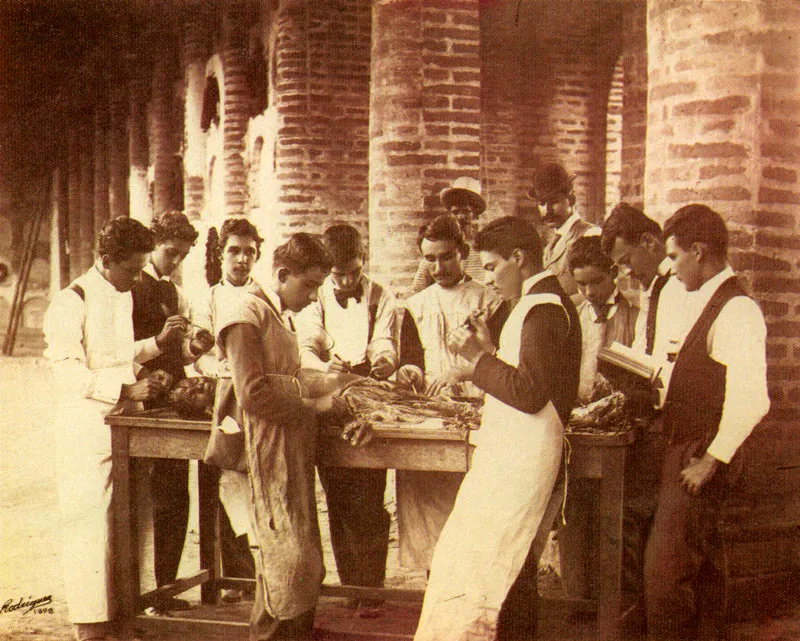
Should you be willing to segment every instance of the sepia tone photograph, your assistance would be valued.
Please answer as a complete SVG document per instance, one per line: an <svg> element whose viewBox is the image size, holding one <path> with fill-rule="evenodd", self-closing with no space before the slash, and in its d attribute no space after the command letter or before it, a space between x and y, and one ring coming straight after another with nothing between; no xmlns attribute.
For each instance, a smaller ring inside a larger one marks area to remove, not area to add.
<svg viewBox="0 0 800 641"><path fill-rule="evenodd" d="M795 0L3 0L0 4L0 606L0 641L800 641L800 343L800 4Z"/></svg>

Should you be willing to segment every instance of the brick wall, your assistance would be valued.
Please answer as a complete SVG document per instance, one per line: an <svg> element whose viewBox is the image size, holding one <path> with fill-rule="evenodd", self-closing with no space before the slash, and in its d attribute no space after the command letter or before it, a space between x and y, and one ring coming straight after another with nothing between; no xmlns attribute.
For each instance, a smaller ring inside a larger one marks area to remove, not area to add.
<svg viewBox="0 0 800 641"><path fill-rule="evenodd" d="M606 117L611 77L622 46L622 5L615 3L586 3L564 2L557 5L501 3L487 3L481 7L482 87L482 167L489 200L488 216L535 212L534 203L526 198L536 166L551 160L562 162L576 177L577 207L591 220L601 220L605 210L605 182Z"/></svg>
<svg viewBox="0 0 800 641"><path fill-rule="evenodd" d="M648 212L663 220L683 204L698 201L710 205L727 219L731 233L731 261L761 304L767 320L770 394L773 402L772 418L781 421L798 421L797 404L800 399L800 350L795 346L800 332L800 308L797 304L800 244L795 238L798 228L800 149L800 83L800 7L792 1L740 3L734 12L727 3L705 3L699 10L693 2L651 0L648 4L649 76L646 200Z"/></svg>
<svg viewBox="0 0 800 641"><path fill-rule="evenodd" d="M262 199L276 201L280 235L302 230L321 232L334 222L352 222L366 235L367 218L366 199L367 195L371 12L369 0L344 0L336 4L294 0L282 2L275 17L270 91L277 117L274 145L274 180L269 182L278 190L276 197Z"/></svg>
<svg viewBox="0 0 800 641"><path fill-rule="evenodd" d="M644 187L645 146L647 123L647 7L646 2L627 2L623 16L623 59L624 97L623 102L620 199L642 208L644 200Z"/></svg>
<svg viewBox="0 0 800 641"><path fill-rule="evenodd" d="M415 238L419 226L443 210L438 197L440 190L461 174L479 178L480 160L480 61L479 6L477 1L450 3L446 9L436 2L399 2L380 0L374 3L373 20L371 119L370 123L369 194L372 271L383 282L401 293L411 282L419 256Z"/></svg>
<svg viewBox="0 0 800 641"><path fill-rule="evenodd" d="M606 132L606 151L605 155L606 173L605 198L605 211L607 215L620 200L620 184L622 172L622 148L623 114L624 69L621 59L616 66L612 77L608 100Z"/></svg>
<svg viewBox="0 0 800 641"><path fill-rule="evenodd" d="M108 111L108 93L104 90L95 108L94 121L94 229L98 231L108 219L110 214L109 183L109 159L108 132L109 128Z"/></svg>
<svg viewBox="0 0 800 641"><path fill-rule="evenodd" d="M222 129L224 156L221 160L224 164L224 204L226 217L247 214L247 179L244 155L245 144L244 140L248 117L249 96L246 72L247 67L248 31L252 15L246 2L236 1L229 4L224 13L222 29L222 56L224 75L224 84L220 87L222 104Z"/></svg>

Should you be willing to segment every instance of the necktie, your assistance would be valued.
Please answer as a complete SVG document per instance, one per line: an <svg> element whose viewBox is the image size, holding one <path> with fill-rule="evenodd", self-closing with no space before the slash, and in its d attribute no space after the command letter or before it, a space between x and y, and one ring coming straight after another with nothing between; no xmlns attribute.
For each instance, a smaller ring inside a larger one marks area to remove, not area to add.
<svg viewBox="0 0 800 641"><path fill-rule="evenodd" d="M650 298L647 311L646 326L646 353L652 355L654 347L654 343L656 327L657 310L661 291L669 279L670 274L657 276Z"/></svg>
<svg viewBox="0 0 800 641"><path fill-rule="evenodd" d="M347 309L348 307L349 298L355 299L356 303L360 303L363 296L363 285L361 283L353 290L346 293L336 289L334 291L334 295L337 302L342 308Z"/></svg>
<svg viewBox="0 0 800 641"><path fill-rule="evenodd" d="M606 303L596 310L597 316L594 322L599 324L607 322L609 313L612 305Z"/></svg>

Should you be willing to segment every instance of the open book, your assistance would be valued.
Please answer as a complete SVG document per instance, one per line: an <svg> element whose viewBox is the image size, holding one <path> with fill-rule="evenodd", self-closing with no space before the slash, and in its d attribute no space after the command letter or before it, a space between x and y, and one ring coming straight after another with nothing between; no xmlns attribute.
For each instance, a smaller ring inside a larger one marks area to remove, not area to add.
<svg viewBox="0 0 800 641"><path fill-rule="evenodd" d="M633 349L614 341L609 347L601 349L598 355L598 370L612 382L621 377L629 380L631 374L642 379L641 383L648 383L655 380L661 369L656 360L650 355Z"/></svg>

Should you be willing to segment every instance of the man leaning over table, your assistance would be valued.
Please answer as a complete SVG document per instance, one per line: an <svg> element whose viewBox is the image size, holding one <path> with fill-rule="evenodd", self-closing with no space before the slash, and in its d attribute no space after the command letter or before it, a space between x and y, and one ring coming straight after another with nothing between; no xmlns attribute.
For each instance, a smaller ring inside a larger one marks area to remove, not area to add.
<svg viewBox="0 0 800 641"><path fill-rule="evenodd" d="M461 641L483 639L517 640L531 638L534 632L536 600L534 539L544 518L562 461L563 430L577 396L581 354L581 330L575 306L552 273L543 269L541 243L535 228L521 218L507 217L493 221L477 235L475 244L487 273L486 284L507 299L520 299L501 331L499 349L495 352L487 325L478 318L450 333L449 346L471 365L463 373L487 394L480 429L470 435L475 447L472 462L457 495L456 502L437 543L415 641Z"/></svg>
<svg viewBox="0 0 800 641"><path fill-rule="evenodd" d="M63 568L69 615L78 641L113 639L113 568L110 544L111 526L111 452L110 431L103 418L119 404L130 404L136 407L161 392L161 384L147 376L137 381L135 362L145 362L154 356L153 341L134 342L131 288L138 279L154 246L152 233L136 220L121 216L106 223L97 238L97 259L94 265L66 288L55 294L44 318L45 354L52 366L58 397L54 439L58 493L63 525Z"/></svg>

